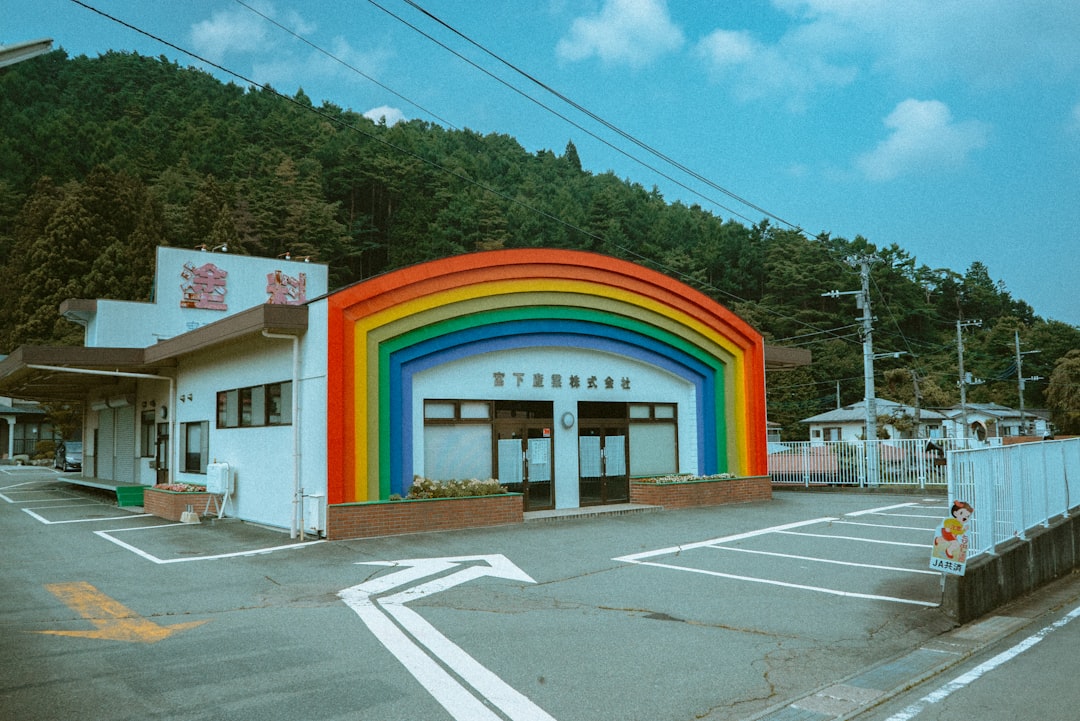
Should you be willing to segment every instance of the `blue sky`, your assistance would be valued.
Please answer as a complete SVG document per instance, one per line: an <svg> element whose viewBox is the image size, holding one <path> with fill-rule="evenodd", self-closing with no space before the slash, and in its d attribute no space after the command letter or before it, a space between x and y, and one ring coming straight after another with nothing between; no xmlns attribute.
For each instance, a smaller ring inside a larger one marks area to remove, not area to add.
<svg viewBox="0 0 1080 721"><path fill-rule="evenodd" d="M964 272L975 260L1043 317L1080 326L1080 4L1072 0L572 0L419 0L415 3L466 37L707 180L812 234L825 231L850 239L860 234L881 247L896 243L924 265ZM562 150L573 140L586 170L616 175L748 225L764 215L658 159L542 90L404 0L160 0L82 0L88 5L242 75L291 95L300 87L310 98L393 120L402 117L515 137L527 150ZM6 0L0 44L50 37L71 55L132 51L198 66L200 61L68 0ZM523 91L558 114L506 86Z"/></svg>

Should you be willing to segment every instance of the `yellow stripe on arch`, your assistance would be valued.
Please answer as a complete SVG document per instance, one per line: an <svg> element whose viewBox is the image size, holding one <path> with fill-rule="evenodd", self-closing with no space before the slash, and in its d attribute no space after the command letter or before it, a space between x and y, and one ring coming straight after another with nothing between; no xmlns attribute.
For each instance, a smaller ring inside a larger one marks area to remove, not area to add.
<svg viewBox="0 0 1080 721"><path fill-rule="evenodd" d="M540 279L487 281L435 292L397 304L358 319L353 326L354 387L352 408L358 451L353 459L356 500L378 498L379 476L379 407L380 369L377 364L379 344L389 338L444 320L485 311L525 305L536 305L535 299L542 297L551 305L566 305L595 308L643 320L639 313L644 312L652 323L714 354L717 348L732 361L730 374L724 374L725 397L732 407L721 410L728 418L728 445L741 470L748 468L747 411L745 366L748 351L692 315L661 301L609 285L591 281L544 278ZM618 309L637 309L637 313L620 313Z"/></svg>

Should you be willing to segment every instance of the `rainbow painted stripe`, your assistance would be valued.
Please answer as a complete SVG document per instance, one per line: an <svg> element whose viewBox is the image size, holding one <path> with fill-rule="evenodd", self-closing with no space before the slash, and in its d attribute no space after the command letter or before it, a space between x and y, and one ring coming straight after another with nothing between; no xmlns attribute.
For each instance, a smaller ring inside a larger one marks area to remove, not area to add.
<svg viewBox="0 0 1080 721"><path fill-rule="evenodd" d="M649 269L610 257L576 251L525 249L470 254L417 265L359 283L328 296L328 501L332 504L381 499L401 490L412 478L412 379L415 374L447 362L494 351L535 347L568 347L608 351L665 369L693 384L697 398L698 473L732 472L742 475L763 475L766 471L763 341L757 332L718 303L683 284Z"/></svg>

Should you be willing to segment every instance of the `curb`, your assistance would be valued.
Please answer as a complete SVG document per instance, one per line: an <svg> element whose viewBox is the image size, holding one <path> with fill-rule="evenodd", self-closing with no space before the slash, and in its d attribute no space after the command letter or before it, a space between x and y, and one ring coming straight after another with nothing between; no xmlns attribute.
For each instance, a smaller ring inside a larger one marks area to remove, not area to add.
<svg viewBox="0 0 1080 721"><path fill-rule="evenodd" d="M968 659L984 649L1016 632L1037 624L1041 616L1080 599L1080 571L1053 582L1033 593L1002 608L1003 615L986 616L969 624L958 627L924 643L918 648L833 684L828 685L801 697L783 702L745 720L748 721L847 721L870 709L920 685Z"/></svg>

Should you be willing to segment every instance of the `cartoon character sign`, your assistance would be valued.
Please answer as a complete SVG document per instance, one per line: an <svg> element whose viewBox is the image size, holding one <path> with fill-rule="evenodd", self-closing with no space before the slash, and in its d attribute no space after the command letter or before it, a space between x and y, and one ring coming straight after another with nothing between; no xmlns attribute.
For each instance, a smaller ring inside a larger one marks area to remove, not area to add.
<svg viewBox="0 0 1080 721"><path fill-rule="evenodd" d="M931 569L963 576L966 566L966 558L968 546L967 523L975 511L971 505L963 501L956 501L951 505L951 518L945 519L935 535L930 564Z"/></svg>

